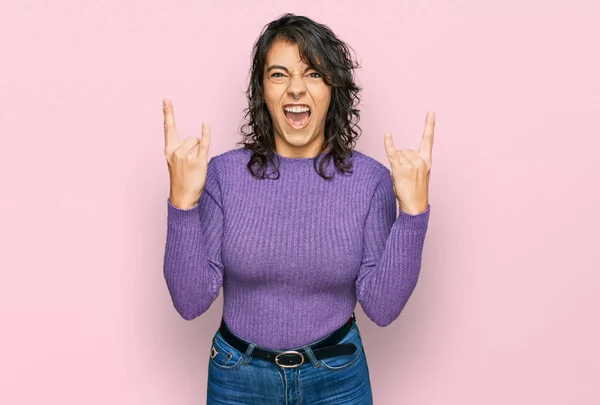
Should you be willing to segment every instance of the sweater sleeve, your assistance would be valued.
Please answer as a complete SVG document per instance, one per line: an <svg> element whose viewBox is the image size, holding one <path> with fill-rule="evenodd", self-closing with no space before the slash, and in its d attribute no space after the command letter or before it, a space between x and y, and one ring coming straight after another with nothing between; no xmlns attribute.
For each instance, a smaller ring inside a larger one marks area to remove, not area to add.
<svg viewBox="0 0 600 405"><path fill-rule="evenodd" d="M422 252L429 219L430 205L421 213L413 215L400 211L396 219L396 200L390 171L386 170L376 186L365 225L363 257L356 282L356 295L366 315L379 326L387 326L397 318L414 290L420 272Z"/></svg>
<svg viewBox="0 0 600 405"><path fill-rule="evenodd" d="M203 314L217 297L223 281L224 268L221 258L221 252L223 233L223 210L217 158L213 156L208 163L207 177L204 189L197 204L193 207L188 209L180 209L173 206L167 198L167 209L168 213L166 242L163 266L164 277L174 306L178 313L186 320L191 320Z"/></svg>

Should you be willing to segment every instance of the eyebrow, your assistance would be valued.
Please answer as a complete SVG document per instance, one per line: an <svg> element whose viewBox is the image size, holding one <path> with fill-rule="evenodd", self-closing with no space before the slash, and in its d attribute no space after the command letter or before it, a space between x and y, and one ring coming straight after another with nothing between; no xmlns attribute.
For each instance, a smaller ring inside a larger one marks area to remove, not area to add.
<svg viewBox="0 0 600 405"><path fill-rule="evenodd" d="M268 72L275 69L279 69L283 70L288 73L289 73L289 71L286 67L279 65L272 65L268 67L267 72ZM308 66L304 71L303 73L305 73L310 70L314 70L314 68L310 66Z"/></svg>

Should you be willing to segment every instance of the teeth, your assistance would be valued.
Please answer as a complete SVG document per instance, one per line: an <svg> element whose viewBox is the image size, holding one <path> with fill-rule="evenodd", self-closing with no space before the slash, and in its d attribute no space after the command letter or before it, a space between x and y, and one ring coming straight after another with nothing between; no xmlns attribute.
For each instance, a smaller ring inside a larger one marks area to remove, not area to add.
<svg viewBox="0 0 600 405"><path fill-rule="evenodd" d="M284 107L284 110L289 112L298 113L309 111L311 109L305 106L286 106L288 107Z"/></svg>

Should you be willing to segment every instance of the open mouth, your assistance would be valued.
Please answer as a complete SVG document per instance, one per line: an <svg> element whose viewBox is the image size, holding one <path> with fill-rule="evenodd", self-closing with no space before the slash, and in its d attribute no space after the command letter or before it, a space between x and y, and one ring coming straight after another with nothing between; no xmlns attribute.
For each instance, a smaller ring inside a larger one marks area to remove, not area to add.
<svg viewBox="0 0 600 405"><path fill-rule="evenodd" d="M309 122L311 117L311 111L309 107L305 105L288 105L284 107L284 115L289 125L293 128L297 130L304 128Z"/></svg>

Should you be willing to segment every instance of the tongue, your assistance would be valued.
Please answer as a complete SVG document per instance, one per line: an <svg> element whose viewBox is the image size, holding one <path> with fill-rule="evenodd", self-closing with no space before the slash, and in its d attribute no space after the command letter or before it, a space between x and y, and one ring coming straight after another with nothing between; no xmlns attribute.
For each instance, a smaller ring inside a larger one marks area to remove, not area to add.
<svg viewBox="0 0 600 405"><path fill-rule="evenodd" d="M310 113L308 111L306 112L299 113L285 112L286 116L293 124L297 126L301 126L305 124L307 121L309 117Z"/></svg>

